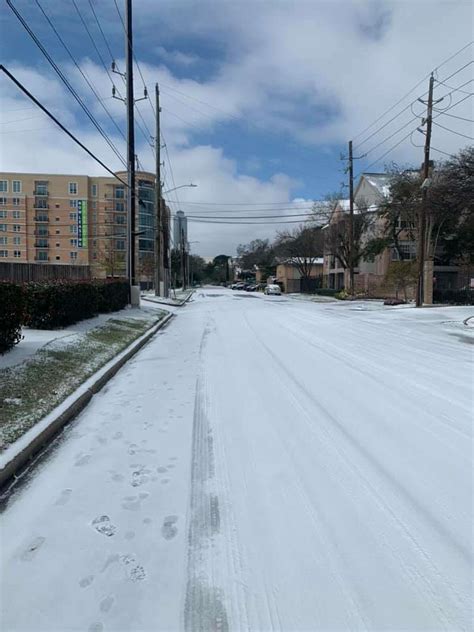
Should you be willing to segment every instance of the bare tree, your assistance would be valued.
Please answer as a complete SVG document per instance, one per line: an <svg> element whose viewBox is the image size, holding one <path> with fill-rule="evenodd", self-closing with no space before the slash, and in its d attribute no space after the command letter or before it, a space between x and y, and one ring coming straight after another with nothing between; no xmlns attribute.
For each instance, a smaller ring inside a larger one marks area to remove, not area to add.
<svg viewBox="0 0 474 632"><path fill-rule="evenodd" d="M115 241L112 239L107 239L103 248L99 251L97 261L104 269L107 276L115 277L116 276L124 276L126 272L125 259L126 254L125 251L116 250L115 245Z"/></svg>
<svg viewBox="0 0 474 632"><path fill-rule="evenodd" d="M323 257L324 239L321 226L309 226L302 225L290 231L285 231L278 233L274 248L277 257L288 259L296 266L300 273L301 277L305 279L310 278L313 267L317 259Z"/></svg>

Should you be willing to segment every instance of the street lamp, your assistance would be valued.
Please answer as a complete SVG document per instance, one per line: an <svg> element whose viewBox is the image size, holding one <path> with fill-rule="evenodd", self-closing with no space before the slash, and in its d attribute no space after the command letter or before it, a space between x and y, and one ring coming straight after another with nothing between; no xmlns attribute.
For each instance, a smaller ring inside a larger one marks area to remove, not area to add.
<svg viewBox="0 0 474 632"><path fill-rule="evenodd" d="M162 192L162 195L164 195L182 188L195 188L199 185L192 183L188 184L184 184L173 188L166 191Z"/></svg>

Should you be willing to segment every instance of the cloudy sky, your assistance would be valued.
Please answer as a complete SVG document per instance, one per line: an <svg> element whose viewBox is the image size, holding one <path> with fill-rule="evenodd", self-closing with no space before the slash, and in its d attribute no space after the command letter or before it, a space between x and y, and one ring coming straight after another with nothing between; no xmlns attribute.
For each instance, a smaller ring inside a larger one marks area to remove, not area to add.
<svg viewBox="0 0 474 632"><path fill-rule="evenodd" d="M193 251L205 256L234 252L237 245L258 237L272 237L278 228L289 228L294 224L276 224L275 216L298 215L310 207L310 201L341 190L345 164L340 158L352 137L356 156L367 155L356 161L355 172L378 171L391 162L420 165L424 138L417 130L425 107L416 98L426 96L429 71L436 69L435 98L441 98L433 131L433 158L442 159L469 143L473 133L473 45L455 54L472 40L473 4L462 0L348 1L237 1L196 2L134 0L135 53L152 101L138 103L137 153L144 168L154 170L154 158L147 133L154 133L153 99L155 82L160 84L163 132L167 153L163 149L165 190L193 181L199 187L168 194L173 210L210 219L190 222L189 233ZM124 70L124 33L114 0L11 0L109 136L119 153L125 156L125 110L122 102L111 98L111 81L101 61L109 66L113 54L119 69ZM31 105L4 76L0 76L0 170L100 174L104 171ZM119 160L67 90L6 3L1 4L1 56L5 66L113 170L122 167ZM96 93L91 89L42 13L42 7ZM142 95L143 82L135 69L136 98ZM124 93L121 76L112 75L118 90ZM252 224L241 224L247 216L254 218ZM297 221L300 217L285 217L286 222Z"/></svg>

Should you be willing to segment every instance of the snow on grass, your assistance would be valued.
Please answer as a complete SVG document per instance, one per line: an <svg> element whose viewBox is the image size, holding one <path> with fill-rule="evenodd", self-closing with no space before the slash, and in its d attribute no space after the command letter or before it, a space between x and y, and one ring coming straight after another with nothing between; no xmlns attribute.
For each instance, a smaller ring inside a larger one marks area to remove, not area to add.
<svg viewBox="0 0 474 632"><path fill-rule="evenodd" d="M154 310L143 313L141 318L111 318L103 325L81 333L75 332L67 336L53 340L38 351L24 363L14 367L0 368L0 451L16 440L59 404L90 376L130 344L167 313L160 310Z"/></svg>

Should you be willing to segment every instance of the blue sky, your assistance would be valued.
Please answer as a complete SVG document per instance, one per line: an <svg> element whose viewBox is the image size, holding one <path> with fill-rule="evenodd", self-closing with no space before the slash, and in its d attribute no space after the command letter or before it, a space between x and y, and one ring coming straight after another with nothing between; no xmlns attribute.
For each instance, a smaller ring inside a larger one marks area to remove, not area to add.
<svg viewBox="0 0 474 632"><path fill-rule="evenodd" d="M157 80L161 86L162 124L176 185L196 181L198 189L182 189L173 201L173 208L206 210L207 202L229 208L232 203L253 208L281 208L281 214L341 189L344 164L339 157L353 137L357 153L369 152L356 166L356 170L383 170L385 163L420 164L422 136L415 131L419 121L409 121L424 109L415 99L425 91L428 79L375 125L364 131L426 75L472 39L472 5L467 2L342 1L244 2L163 2L159 0L134 1L135 51L151 96ZM0 153L2 170L98 173L103 172L31 108L6 81L0 77L2 146ZM2 61L112 168L120 169L120 163L63 86L5 3L1 15ZM123 103L110 99L111 84L71 1L39 1L122 131L126 129ZM123 154L124 142L43 17L35 0L16 0L17 7ZM205 256L234 250L238 243L273 235L278 226L226 226L193 224L197 251ZM113 55L123 70L124 33L113 0L92 0ZM75 0L107 65L111 57L96 25L88 0ZM468 142L459 135L436 128L433 143L441 151L454 152ZM472 45L437 70L440 81L472 60ZM153 154L141 132L137 129L138 155L145 168L153 169ZM151 133L154 129L153 115L149 102L137 105ZM452 77L454 88L472 79L472 64ZM472 135L472 126L450 118L451 129ZM453 112L471 119L469 98ZM172 186L171 171L165 154L165 188ZM143 89L140 77L135 73L136 97ZM435 87L439 96L449 91L441 83ZM25 155L25 137L31 150ZM463 96L458 91L448 98Z"/></svg>

